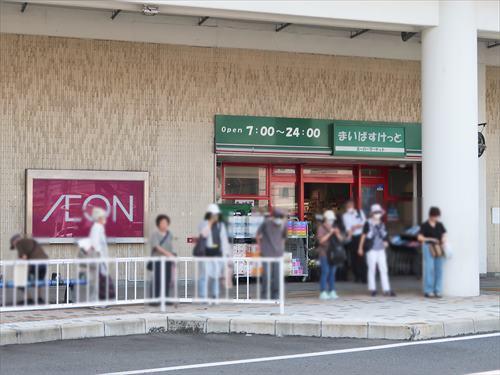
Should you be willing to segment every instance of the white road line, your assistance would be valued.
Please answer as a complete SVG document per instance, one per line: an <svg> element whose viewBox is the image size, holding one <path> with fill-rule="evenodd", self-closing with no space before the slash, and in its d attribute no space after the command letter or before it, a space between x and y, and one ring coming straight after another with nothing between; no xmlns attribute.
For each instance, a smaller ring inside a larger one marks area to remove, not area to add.
<svg viewBox="0 0 500 375"><path fill-rule="evenodd" d="M323 356L379 350L390 349L404 347L460 341L488 338L500 336L500 332L471 336L456 337L431 340L407 342L382 345L354 348L296 354L246 359L196 364L157 368L116 372L99 374L102 375L129 375L144 374L185 370L225 366L244 364L275 361Z"/></svg>

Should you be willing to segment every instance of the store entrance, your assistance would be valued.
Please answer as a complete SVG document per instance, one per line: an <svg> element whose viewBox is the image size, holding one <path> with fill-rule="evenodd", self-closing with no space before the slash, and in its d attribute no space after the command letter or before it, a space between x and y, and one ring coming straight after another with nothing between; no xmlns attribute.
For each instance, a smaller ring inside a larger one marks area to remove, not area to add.
<svg viewBox="0 0 500 375"><path fill-rule="evenodd" d="M346 201L351 198L351 184L347 183L304 183L304 219L313 222L316 214L321 214L326 210L332 210L337 214L339 214Z"/></svg>

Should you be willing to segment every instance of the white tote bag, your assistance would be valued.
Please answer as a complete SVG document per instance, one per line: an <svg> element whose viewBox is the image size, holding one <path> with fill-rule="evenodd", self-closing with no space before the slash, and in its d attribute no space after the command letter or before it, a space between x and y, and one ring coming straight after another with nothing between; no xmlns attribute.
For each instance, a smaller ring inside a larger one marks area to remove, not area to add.
<svg viewBox="0 0 500 375"><path fill-rule="evenodd" d="M28 271L28 264L26 263L21 263L19 264L15 264L14 269L14 287L26 287L27 285Z"/></svg>
<svg viewBox="0 0 500 375"><path fill-rule="evenodd" d="M453 248L449 242L446 242L443 247L443 250L446 258L449 259L453 257Z"/></svg>

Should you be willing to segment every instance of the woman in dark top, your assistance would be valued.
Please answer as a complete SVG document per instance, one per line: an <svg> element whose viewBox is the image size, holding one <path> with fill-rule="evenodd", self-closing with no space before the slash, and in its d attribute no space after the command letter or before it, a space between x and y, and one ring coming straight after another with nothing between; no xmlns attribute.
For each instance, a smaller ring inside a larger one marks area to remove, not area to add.
<svg viewBox="0 0 500 375"><path fill-rule="evenodd" d="M323 222L318 228L317 232L318 244L317 248L321 267L320 288L320 300L337 299L338 296L335 290L335 275L337 267L338 266L329 264L327 257L328 248L332 236L335 236L339 242L343 242L343 237L341 234L340 230L336 224L336 218L335 213L331 210L324 211Z"/></svg>
<svg viewBox="0 0 500 375"><path fill-rule="evenodd" d="M438 298L442 298L442 279L444 256L442 249L446 241L446 230L444 226L440 221L440 217L441 213L439 207L431 207L429 211L429 217L427 221L421 224L418 239L422 244L424 263L423 277L424 281L423 285L425 297L430 298L434 297Z"/></svg>

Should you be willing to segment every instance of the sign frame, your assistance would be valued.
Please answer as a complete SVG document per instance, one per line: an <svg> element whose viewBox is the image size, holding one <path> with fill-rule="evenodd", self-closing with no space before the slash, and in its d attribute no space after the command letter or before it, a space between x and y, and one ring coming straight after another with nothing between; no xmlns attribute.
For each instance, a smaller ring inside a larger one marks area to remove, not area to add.
<svg viewBox="0 0 500 375"><path fill-rule="evenodd" d="M33 181L36 179L52 179L57 180L61 179L74 180L104 180L127 181L141 181L144 183L143 202L144 215L143 232L143 237L107 237L108 243L115 243L142 244L146 242L146 238L148 231L149 195L149 172L141 171L119 171L97 170L65 170L35 169L26 169L25 176L26 187L25 188L25 229L26 235L31 237L33 233L33 228L32 224L33 218L33 214L32 210L33 204ZM35 238L39 243L46 244L74 244L81 237L45 238Z"/></svg>
<svg viewBox="0 0 500 375"><path fill-rule="evenodd" d="M253 155L297 157L308 159L321 157L329 160L330 158L339 160L356 158L356 160L411 161L420 161L422 156L422 143L421 124L417 122L400 122L330 119L237 115L215 114L214 125L214 154L221 155L255 156ZM355 130L361 127L403 130L404 134L404 149L393 153L389 152L342 152L335 152L335 126L348 126ZM320 127L321 138L328 134L328 142L324 141L321 147L313 146L309 143L305 145L280 144L267 141L261 144L255 141L255 137L248 137L245 133L250 125L255 125L252 129L262 131L269 136L270 127L277 135L279 126L282 134L283 126L292 128L292 135L307 136L311 129ZM223 126L235 131L221 136ZM294 132L299 127L299 133ZM241 124L245 124L244 129Z"/></svg>

